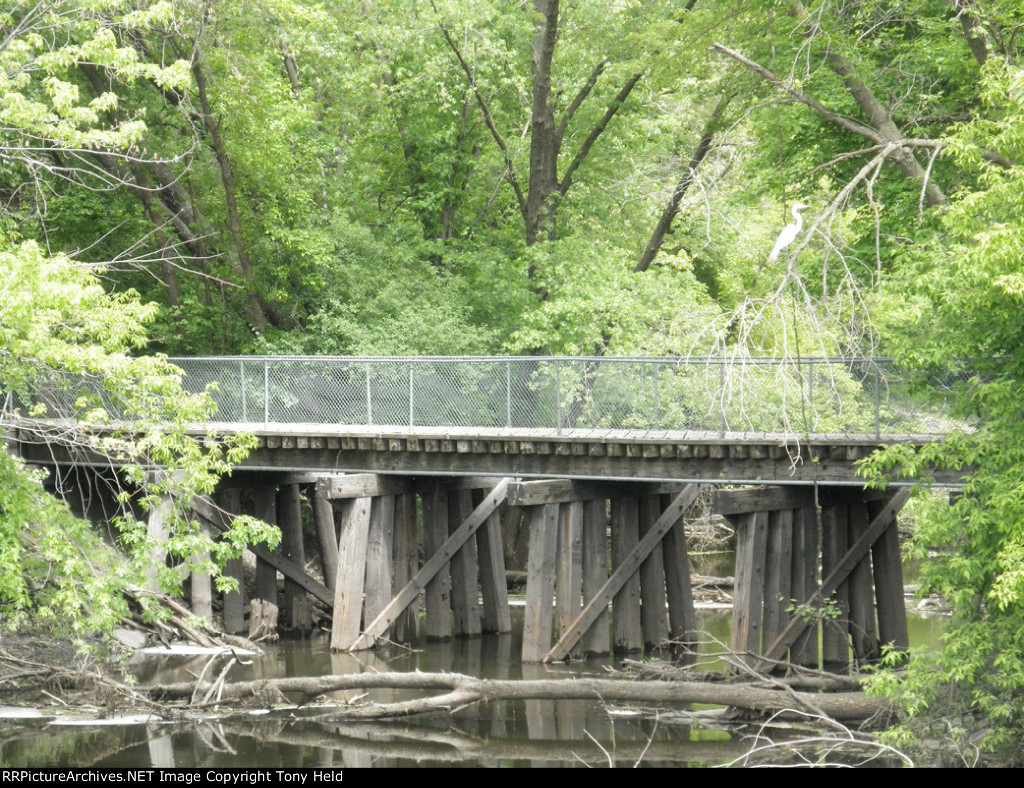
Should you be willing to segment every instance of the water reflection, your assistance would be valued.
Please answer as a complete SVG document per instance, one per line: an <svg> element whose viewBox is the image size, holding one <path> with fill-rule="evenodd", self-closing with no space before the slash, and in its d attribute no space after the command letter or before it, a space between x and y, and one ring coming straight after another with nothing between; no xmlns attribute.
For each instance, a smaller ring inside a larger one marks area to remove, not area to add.
<svg viewBox="0 0 1024 788"><path fill-rule="evenodd" d="M0 766L210 767L531 766L619 765L676 766L722 763L740 757L748 745L741 732L732 733L691 724L675 709L663 709L655 716L594 701L529 700L482 703L457 712L384 723L336 723L319 703L258 715L242 711L216 720L98 727L62 727L39 720L0 723ZM539 679L605 676L611 658L545 666L521 664L517 657L521 649L521 621L514 623L513 634L423 643L416 651L394 646L357 654L331 653L327 636L276 644L263 656L231 668L230 680L370 672L457 672L497 679ZM218 675L224 663L207 666L208 658L144 660L134 666L139 683L150 685L186 681L203 673ZM417 691L375 690L330 693L331 703L354 703L365 697L378 702L393 702L418 696ZM724 644L729 639L730 610L699 610L699 629ZM932 642L939 634L941 618L911 616L911 639L916 644ZM707 642L704 651L719 650L717 643Z"/></svg>

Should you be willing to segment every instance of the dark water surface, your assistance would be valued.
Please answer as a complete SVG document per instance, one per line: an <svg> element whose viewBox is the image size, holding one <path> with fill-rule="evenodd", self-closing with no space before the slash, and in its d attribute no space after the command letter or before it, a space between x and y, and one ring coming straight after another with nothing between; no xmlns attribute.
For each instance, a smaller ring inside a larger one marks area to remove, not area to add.
<svg viewBox="0 0 1024 788"><path fill-rule="evenodd" d="M451 714L436 714L409 720L372 723L339 723L328 720L329 709L319 706L260 714L240 713L200 722L142 722L118 724L73 719L0 720L0 766L199 767L246 767L551 766L594 765L697 766L727 763L746 753L757 727L735 731L688 723L678 709L644 710L589 701L503 701L477 705ZM606 676L611 658L548 666L524 665L518 661L521 645L521 610L513 634L423 643L414 651L392 646L356 655L330 653L327 635L275 644L248 666L234 665L230 680L384 671L456 672L497 679L540 679ZM182 682L202 673L210 657L149 658L132 665L140 685ZM698 610L698 623L705 636L728 642L730 610ZM942 619L911 616L911 640L916 646L936 641ZM375 690L365 695L375 701L388 702L416 696L415 692ZM334 702L355 701L364 693L344 692L330 695ZM210 666L206 675L219 673L224 661ZM721 648L711 640L702 648L709 652Z"/></svg>

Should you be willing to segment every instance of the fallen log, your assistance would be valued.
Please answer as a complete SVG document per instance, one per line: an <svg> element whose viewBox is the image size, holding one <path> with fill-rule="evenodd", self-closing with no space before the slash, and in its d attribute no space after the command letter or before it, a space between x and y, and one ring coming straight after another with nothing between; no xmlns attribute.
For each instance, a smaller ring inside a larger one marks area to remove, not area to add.
<svg viewBox="0 0 1024 788"><path fill-rule="evenodd" d="M822 712L838 722L859 723L887 715L891 707L886 701L868 697L859 692L818 693L785 692L752 685L673 681L628 681L609 679L580 679L517 681L482 679L459 674L416 673L371 673L271 679L225 684L220 694L220 702L250 698L266 699L277 694L296 694L306 700L334 691L381 689L410 689L444 691L434 696L390 703L364 705L333 709L324 717L329 720L382 719L442 711L452 711L483 701L516 700L597 700L605 702L645 702L683 704L707 704L739 708L767 715L782 714L791 709L797 717L799 707ZM153 698L166 699L189 698L204 694L210 687L189 682L145 689Z"/></svg>

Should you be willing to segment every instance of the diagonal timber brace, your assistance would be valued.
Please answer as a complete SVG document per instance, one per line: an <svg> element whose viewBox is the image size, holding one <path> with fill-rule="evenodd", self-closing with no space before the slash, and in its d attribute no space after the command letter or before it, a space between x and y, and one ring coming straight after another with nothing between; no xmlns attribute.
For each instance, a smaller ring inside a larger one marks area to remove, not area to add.
<svg viewBox="0 0 1024 788"><path fill-rule="evenodd" d="M804 606L816 606L827 600L871 549L874 544L892 523L895 517L912 495L912 488L901 488L871 521L867 528L850 548L813 594L804 602ZM765 660L779 660L808 627L808 622L797 615L792 618L784 629L766 649L763 656ZM767 662L760 667L767 668Z"/></svg>
<svg viewBox="0 0 1024 788"><path fill-rule="evenodd" d="M430 558L425 562L423 566L366 628L363 632L349 642L331 643L335 650L357 651L372 648L377 639L383 636L395 621L418 596L432 578L450 561L452 557L480 528L506 499L509 481L502 478L494 488Z"/></svg>
<svg viewBox="0 0 1024 788"><path fill-rule="evenodd" d="M612 598L639 569L641 565L660 543L664 536L676 525L683 514L698 497L700 485L690 484L675 496L670 504L647 532L633 551L619 566L571 624L544 658L544 662L558 661L566 658L571 650L606 609Z"/></svg>

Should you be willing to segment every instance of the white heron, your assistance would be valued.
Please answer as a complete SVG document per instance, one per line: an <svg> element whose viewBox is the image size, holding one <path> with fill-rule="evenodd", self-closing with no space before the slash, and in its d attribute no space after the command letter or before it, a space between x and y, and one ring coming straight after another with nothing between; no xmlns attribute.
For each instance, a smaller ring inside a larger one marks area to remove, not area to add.
<svg viewBox="0 0 1024 788"><path fill-rule="evenodd" d="M803 221L800 211L810 207L802 203L795 203L792 208L791 211L795 221L784 228L779 235L777 240L768 258L768 262L773 262L777 260L781 252L793 242L802 229Z"/></svg>

